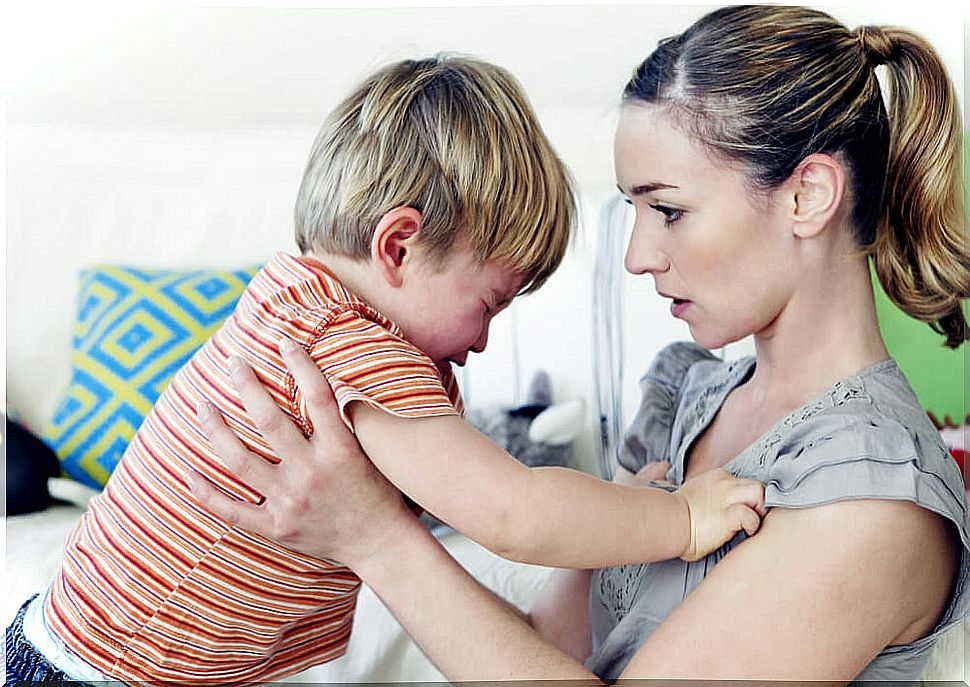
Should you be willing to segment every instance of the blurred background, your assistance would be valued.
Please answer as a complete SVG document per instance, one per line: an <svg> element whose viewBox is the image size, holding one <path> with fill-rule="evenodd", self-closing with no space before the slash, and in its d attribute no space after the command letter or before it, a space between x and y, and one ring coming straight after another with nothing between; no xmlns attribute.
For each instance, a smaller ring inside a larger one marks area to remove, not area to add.
<svg viewBox="0 0 970 687"><path fill-rule="evenodd" d="M614 434L637 405L636 381L663 344L690 336L683 323L672 319L650 280L616 272L630 219L614 205L611 139L621 90L632 68L664 37L678 32L714 6L657 4L430 6L272 7L63 3L7 8L5 21L6 113L6 330L5 407L38 433L49 420L70 373L69 354L80 270L97 262L154 267L232 267L264 261L279 249L293 252L292 207L310 145L326 113L364 74L390 61L447 50L472 55L504 65L522 82L548 135L577 180L584 212L580 233L565 264L543 290L519 301L494 323L489 350L460 373L469 406L521 403L533 372L547 370L557 400L583 399L588 411L576 449L582 466L596 471L603 433ZM926 326L903 320L884 302L880 305L891 345L928 409L961 425L966 417L965 349L946 353ZM959 4L907 3L820 6L848 24L901 24L923 33L941 53L965 101L967 15ZM720 352L729 357L748 352L747 341Z"/></svg>

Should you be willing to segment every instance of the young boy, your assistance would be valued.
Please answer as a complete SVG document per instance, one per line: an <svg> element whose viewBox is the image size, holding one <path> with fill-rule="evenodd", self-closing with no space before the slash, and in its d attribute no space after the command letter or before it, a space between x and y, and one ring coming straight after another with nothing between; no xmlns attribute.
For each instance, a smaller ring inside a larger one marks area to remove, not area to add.
<svg viewBox="0 0 970 687"><path fill-rule="evenodd" d="M526 468L465 424L451 363L463 365L469 352L485 349L490 320L516 296L541 286L562 260L573 219L574 201L566 171L543 134L518 84L502 69L470 59L438 58L397 63L372 75L331 114L315 142L296 205L296 234L302 257L278 254L252 281L232 316L177 375L138 432L112 477L69 539L65 560L46 595L29 604L8 632L8 662L57 670L72 679L159 683L266 682L341 656L349 636L359 580L340 564L303 556L204 512L182 481L187 469L200 472L233 497L257 503L261 496L242 484L218 462L195 418L198 404L212 398L250 450L276 461L233 391L227 365L234 356L244 358L308 435L313 430L277 348L284 337L306 348L331 383L344 416L376 464L411 499L500 555L548 565L590 567L705 554L740 529L725 513L757 506L757 496L742 497L727 475L699 481L678 493L610 484L573 470ZM383 412L349 412L355 402Z"/></svg>

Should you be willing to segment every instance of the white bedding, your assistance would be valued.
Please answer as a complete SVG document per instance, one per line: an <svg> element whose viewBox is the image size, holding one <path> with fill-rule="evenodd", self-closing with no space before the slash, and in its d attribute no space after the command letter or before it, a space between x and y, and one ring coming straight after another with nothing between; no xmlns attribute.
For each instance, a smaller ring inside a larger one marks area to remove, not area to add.
<svg viewBox="0 0 970 687"><path fill-rule="evenodd" d="M347 654L342 658L290 677L284 682L341 683L434 682L445 680L398 624L376 596L365 585L360 594L353 632ZM64 542L82 510L79 504L53 507L39 513L6 518L6 557L4 627L10 622L20 605L28 596L43 589L54 572L62 554ZM523 610L527 610L551 569L511 562L496 556L462 535L453 531L441 536L440 540L457 560L482 583ZM934 650L923 676L924 680L970 682L968 651L970 647L966 622L945 635ZM52 480L52 493L82 504L92 492L70 480Z"/></svg>
<svg viewBox="0 0 970 687"><path fill-rule="evenodd" d="M364 585L360 593L353 632L347 654L338 660L308 670L282 681L325 684L346 683L417 682L445 681L443 677L397 623L373 592ZM9 623L24 600L45 588L60 561L66 538L83 511L79 505L59 505L38 513L6 518L6 571L5 578L4 627ZM522 609L527 609L550 571L546 568L516 563L501 559L459 533L450 531L438 537L456 559L485 585ZM91 494L85 488L67 480L52 480L52 492L82 502Z"/></svg>

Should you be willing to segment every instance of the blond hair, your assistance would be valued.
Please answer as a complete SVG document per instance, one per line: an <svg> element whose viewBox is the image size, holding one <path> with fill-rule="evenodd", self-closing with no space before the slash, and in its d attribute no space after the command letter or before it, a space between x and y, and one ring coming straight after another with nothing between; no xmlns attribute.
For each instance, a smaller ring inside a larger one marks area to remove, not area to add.
<svg viewBox="0 0 970 687"><path fill-rule="evenodd" d="M383 214L396 207L410 206L422 213L422 239L436 258L444 255L460 234L467 238L480 260L492 259L526 276L522 292L532 291L542 285L559 265L565 253L575 217L575 200L569 175L544 134L519 83L503 68L467 57L440 55L427 59L402 61L382 68L364 80L328 117L314 143L297 199L295 211L296 239L301 251L324 250L358 258L368 257L373 230Z"/></svg>
<svg viewBox="0 0 970 687"><path fill-rule="evenodd" d="M922 37L906 29L868 26L852 31L825 13L797 6L729 6L708 14L678 36L665 40L635 71L624 92L625 99L667 104L696 136L719 155L740 162L756 186L770 189L788 178L802 159L813 153L839 154L848 167L852 216L857 242L870 254L879 279L888 296L904 311L946 336L946 345L956 348L969 337L960 299L970 296L970 260L964 235L966 224L961 175L962 128L955 91L940 58ZM889 109L887 114L874 68L886 65Z"/></svg>

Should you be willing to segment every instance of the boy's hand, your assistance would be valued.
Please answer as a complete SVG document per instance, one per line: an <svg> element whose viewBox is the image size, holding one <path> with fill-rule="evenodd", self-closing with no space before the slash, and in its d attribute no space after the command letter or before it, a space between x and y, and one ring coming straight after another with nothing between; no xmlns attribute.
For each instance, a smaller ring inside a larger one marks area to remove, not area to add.
<svg viewBox="0 0 970 687"><path fill-rule="evenodd" d="M764 514L764 485L754 480L735 478L723 469L713 469L685 482L675 494L683 499L688 510L690 538L689 543L681 557L685 561L697 561L732 538L742 527L749 536L755 534L760 526L761 518Z"/></svg>

